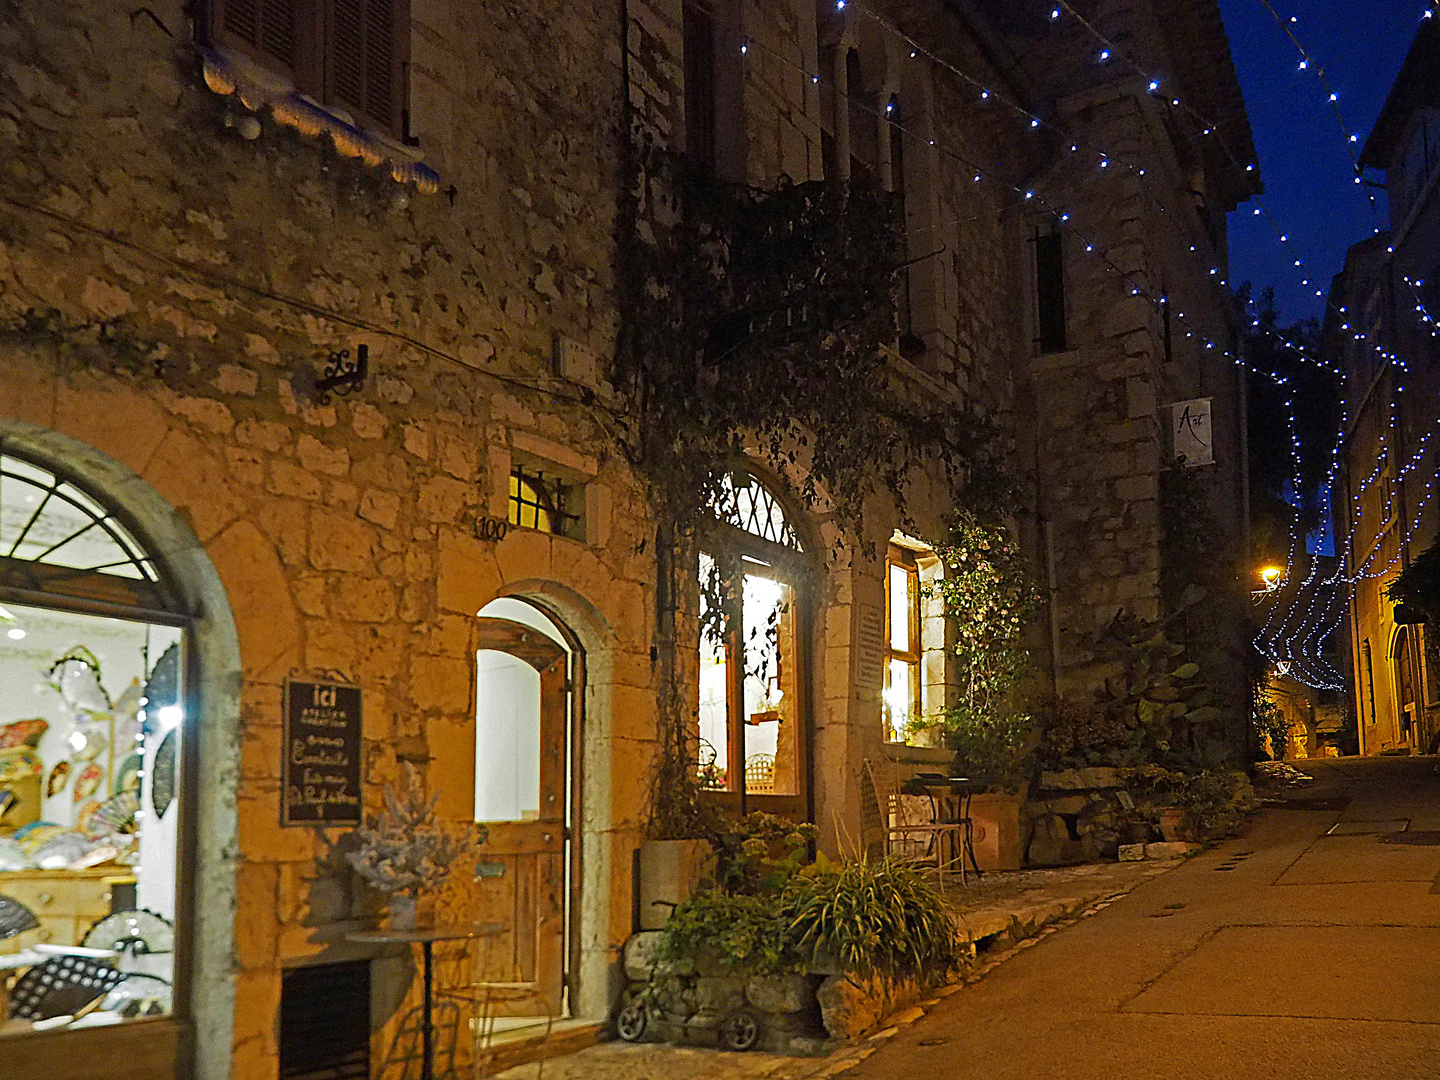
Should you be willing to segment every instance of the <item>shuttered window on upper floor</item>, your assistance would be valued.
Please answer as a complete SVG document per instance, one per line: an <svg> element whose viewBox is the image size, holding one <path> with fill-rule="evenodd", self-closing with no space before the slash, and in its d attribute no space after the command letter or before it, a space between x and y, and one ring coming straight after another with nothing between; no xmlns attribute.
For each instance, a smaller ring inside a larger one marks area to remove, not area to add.
<svg viewBox="0 0 1440 1080"><path fill-rule="evenodd" d="M409 0L211 0L209 26L213 41L240 50L260 64L289 77L297 89L328 106L348 112L361 127L377 127L399 137L404 133L405 69L408 56Z"/></svg>

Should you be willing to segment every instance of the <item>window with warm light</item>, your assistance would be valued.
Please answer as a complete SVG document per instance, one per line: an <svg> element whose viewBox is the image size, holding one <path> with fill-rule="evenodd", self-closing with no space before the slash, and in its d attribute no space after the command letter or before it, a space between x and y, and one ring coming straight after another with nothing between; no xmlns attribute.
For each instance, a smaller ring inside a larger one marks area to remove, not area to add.
<svg viewBox="0 0 1440 1080"><path fill-rule="evenodd" d="M921 674L922 656L919 573L914 552L891 545L886 563L886 608L887 658L883 699L885 741L904 742L908 728L921 712Z"/></svg>
<svg viewBox="0 0 1440 1080"><path fill-rule="evenodd" d="M569 506L577 501L573 487L554 477L548 477L540 470L531 471L517 465L511 472L509 487L508 520L511 525L539 530L561 536L572 536L579 515L570 511Z"/></svg>
<svg viewBox="0 0 1440 1080"><path fill-rule="evenodd" d="M727 478L717 495L714 523L706 529L699 561L698 715L699 779L709 791L793 800L794 805L766 804L768 809L794 816L802 813L808 741L805 725L802 596L804 569L800 543L775 494L753 477Z"/></svg>

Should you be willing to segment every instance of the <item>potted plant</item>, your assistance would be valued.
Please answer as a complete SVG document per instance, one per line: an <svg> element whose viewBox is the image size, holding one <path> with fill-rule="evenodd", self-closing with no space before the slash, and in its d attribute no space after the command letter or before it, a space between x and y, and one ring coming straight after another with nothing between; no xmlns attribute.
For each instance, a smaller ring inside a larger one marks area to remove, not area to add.
<svg viewBox="0 0 1440 1080"><path fill-rule="evenodd" d="M416 929L416 904L420 894L437 890L448 877L456 859L489 838L485 826L472 823L446 826L437 819L434 810L439 793L426 798L417 770L406 763L406 787L402 797L389 783L383 789L385 808L355 831L360 847L345 856L357 874L371 886L388 897L389 926L397 931Z"/></svg>
<svg viewBox="0 0 1440 1080"><path fill-rule="evenodd" d="M972 842L977 864L984 870L1019 870L1022 856L1020 821L1025 795L1031 732L1030 716L1009 712L990 715L973 713L962 706L946 711L944 726L947 744L955 751L954 773L970 778L975 792L969 802L969 817L973 824Z"/></svg>

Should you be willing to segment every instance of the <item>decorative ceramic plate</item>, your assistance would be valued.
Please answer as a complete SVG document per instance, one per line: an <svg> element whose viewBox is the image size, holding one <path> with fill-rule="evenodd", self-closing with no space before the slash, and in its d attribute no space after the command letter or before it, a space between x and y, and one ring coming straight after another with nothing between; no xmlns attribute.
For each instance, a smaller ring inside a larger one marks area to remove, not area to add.
<svg viewBox="0 0 1440 1080"><path fill-rule="evenodd" d="M62 791L68 782L71 772L71 764L67 761L61 760L55 764L50 773L46 788L46 797L53 797Z"/></svg>
<svg viewBox="0 0 1440 1080"><path fill-rule="evenodd" d="M92 762L84 767L77 776L74 783L73 798L74 802L79 803L93 794L97 790L104 775L104 771L100 765Z"/></svg>
<svg viewBox="0 0 1440 1080"><path fill-rule="evenodd" d="M177 742L175 729L173 729L165 735L156 753L153 766L152 789L152 807L158 817L163 817L173 800L175 791Z"/></svg>
<svg viewBox="0 0 1440 1080"><path fill-rule="evenodd" d="M143 757L139 752L128 755L116 769L115 791L120 792L140 792L143 767Z"/></svg>
<svg viewBox="0 0 1440 1080"><path fill-rule="evenodd" d="M22 903L8 896L0 895L0 940L4 940L39 926L38 920L32 911Z"/></svg>
<svg viewBox="0 0 1440 1080"><path fill-rule="evenodd" d="M174 933L172 924L163 917L149 910L126 910L113 913L96 922L86 934L83 940L84 947L140 954L168 953L174 950Z"/></svg>

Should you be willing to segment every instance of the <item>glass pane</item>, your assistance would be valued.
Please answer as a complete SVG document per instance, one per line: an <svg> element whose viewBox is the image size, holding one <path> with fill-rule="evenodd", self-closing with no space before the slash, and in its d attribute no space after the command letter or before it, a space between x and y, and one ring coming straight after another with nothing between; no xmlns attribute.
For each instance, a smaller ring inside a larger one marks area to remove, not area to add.
<svg viewBox="0 0 1440 1080"><path fill-rule="evenodd" d="M912 606L910 590L911 575L903 564L889 563L890 647L893 651L912 652Z"/></svg>
<svg viewBox="0 0 1440 1080"><path fill-rule="evenodd" d="M728 756L727 696L728 676L727 652L721 640L702 630L699 645L699 710L698 714L699 732L698 763L700 780L704 787L714 790L727 790ZM709 555L701 552L699 578L701 593L702 627L704 614L708 611L706 585L715 574L715 562Z"/></svg>
<svg viewBox="0 0 1440 1080"><path fill-rule="evenodd" d="M62 483L50 490L55 480L47 473L14 458L0 459L4 474L0 479L0 555L78 569L94 569L104 573L135 579L145 577L153 581L154 574L135 566L141 557L141 548L128 533L100 504L74 486Z"/></svg>
<svg viewBox="0 0 1440 1080"><path fill-rule="evenodd" d="M477 653L477 680L475 820L489 822L537 820L540 806L540 675L530 664L510 654L494 650L482 650Z"/></svg>
<svg viewBox="0 0 1440 1080"><path fill-rule="evenodd" d="M800 760L794 591L789 585L758 574L744 575L742 619L745 661L744 693L746 789L752 794L797 795Z"/></svg>
<svg viewBox="0 0 1440 1080"><path fill-rule="evenodd" d="M9 962L11 1019L3 1034L30 1032L32 1022L75 1010L76 997L43 989L59 973L55 959L15 957L39 945L115 950L115 956L85 958L106 990L86 1021L100 1025L171 1012L179 816L178 767L181 741L188 733L179 629L10 604L0 639L0 724L0 788L7 788L6 843L0 862L1 891L29 909L38 922L0 942L0 954Z"/></svg>
<svg viewBox="0 0 1440 1080"><path fill-rule="evenodd" d="M773 494L754 477L747 477L748 482L738 487L728 474L719 484L714 507L717 518L753 535L796 550L803 550L778 501Z"/></svg>
<svg viewBox="0 0 1440 1080"><path fill-rule="evenodd" d="M915 665L903 660L892 658L888 663L886 674L886 685L884 701L888 732L891 741L902 742L906 726L917 712L917 703L914 699L915 681Z"/></svg>

